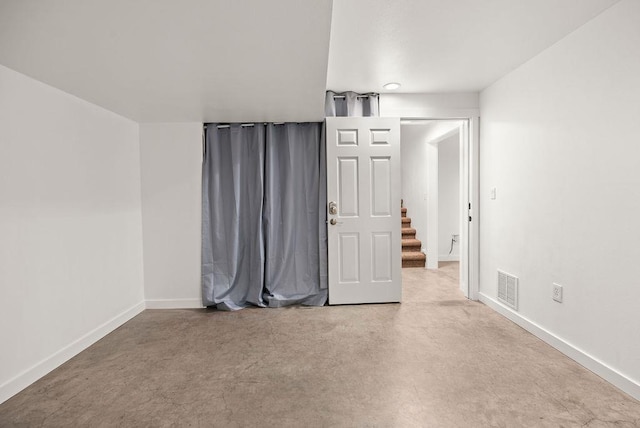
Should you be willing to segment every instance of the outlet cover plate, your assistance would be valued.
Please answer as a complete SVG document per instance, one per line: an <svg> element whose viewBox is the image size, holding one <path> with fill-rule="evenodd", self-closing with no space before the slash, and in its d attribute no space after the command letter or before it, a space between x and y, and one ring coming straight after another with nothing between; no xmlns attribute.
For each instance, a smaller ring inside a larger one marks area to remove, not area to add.
<svg viewBox="0 0 640 428"><path fill-rule="evenodd" d="M563 286L555 283L553 283L553 292L552 296L553 300L562 303L563 299Z"/></svg>

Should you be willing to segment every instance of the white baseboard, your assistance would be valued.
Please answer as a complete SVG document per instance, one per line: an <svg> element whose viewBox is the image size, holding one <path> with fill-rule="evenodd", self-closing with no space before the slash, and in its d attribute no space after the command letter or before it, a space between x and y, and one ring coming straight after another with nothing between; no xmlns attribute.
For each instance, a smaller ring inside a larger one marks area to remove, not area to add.
<svg viewBox="0 0 640 428"><path fill-rule="evenodd" d="M640 401L640 383L632 379L563 339L500 303L495 299L480 292L478 295L480 301L534 335L567 356L612 384L634 398Z"/></svg>
<svg viewBox="0 0 640 428"><path fill-rule="evenodd" d="M20 373L0 386L0 403L5 401L78 354L93 344L143 311L146 308L144 302L140 302L90 331L78 339L31 367Z"/></svg>
<svg viewBox="0 0 640 428"><path fill-rule="evenodd" d="M186 309L203 308L202 300L199 298L184 298L180 299L156 299L146 300L146 309Z"/></svg>
<svg viewBox="0 0 640 428"><path fill-rule="evenodd" d="M448 261L460 261L460 259L459 255L439 255L438 257L439 261L447 262Z"/></svg>

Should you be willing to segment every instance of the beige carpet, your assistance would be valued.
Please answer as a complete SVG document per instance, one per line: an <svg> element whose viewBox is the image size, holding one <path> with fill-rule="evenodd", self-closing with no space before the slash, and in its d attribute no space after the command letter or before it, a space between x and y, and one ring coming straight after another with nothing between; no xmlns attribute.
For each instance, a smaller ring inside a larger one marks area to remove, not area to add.
<svg viewBox="0 0 640 428"><path fill-rule="evenodd" d="M252 309L229 313L201 310L156 310L143 313L44 378L0 406L0 426L98 427L102 426L337 427L633 427L640 426L640 403L623 393L483 305L463 299L457 288L457 264L451 263L435 273L421 269L403 269L404 303L316 308Z"/></svg>

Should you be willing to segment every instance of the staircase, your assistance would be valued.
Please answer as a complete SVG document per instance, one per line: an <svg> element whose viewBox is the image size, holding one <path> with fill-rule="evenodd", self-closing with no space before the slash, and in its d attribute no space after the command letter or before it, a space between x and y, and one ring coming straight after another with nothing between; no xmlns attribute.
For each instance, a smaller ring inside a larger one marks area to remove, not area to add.
<svg viewBox="0 0 640 428"><path fill-rule="evenodd" d="M416 229L411 227L411 218L407 217L407 208L403 207L401 208L402 232L402 268L417 267L425 268L426 259L426 255L420 251L422 242L416 238Z"/></svg>

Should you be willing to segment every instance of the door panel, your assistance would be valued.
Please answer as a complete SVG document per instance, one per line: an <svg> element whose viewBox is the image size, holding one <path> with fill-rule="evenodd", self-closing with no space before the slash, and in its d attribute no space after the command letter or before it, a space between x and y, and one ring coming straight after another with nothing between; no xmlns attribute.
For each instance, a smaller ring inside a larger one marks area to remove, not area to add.
<svg viewBox="0 0 640 428"><path fill-rule="evenodd" d="M358 187L359 183L358 164L358 157L342 157L337 159L338 167L338 206L340 216L345 217L358 217L359 194Z"/></svg>
<svg viewBox="0 0 640 428"><path fill-rule="evenodd" d="M340 272L339 283L357 283L360 279L360 259L359 252L360 241L358 233L339 233L339 254L338 261L340 265Z"/></svg>
<svg viewBox="0 0 640 428"><path fill-rule="evenodd" d="M371 157L371 178L370 182L371 186L371 216L392 216L391 189L391 161L390 157L376 158Z"/></svg>
<svg viewBox="0 0 640 428"><path fill-rule="evenodd" d="M329 304L396 302L401 301L401 238L400 173L400 119L390 118L327 118L327 172L329 272Z"/></svg>
<svg viewBox="0 0 640 428"><path fill-rule="evenodd" d="M393 245L391 233L387 232L373 232L372 236L373 252L372 281L393 281L392 274L392 249Z"/></svg>

